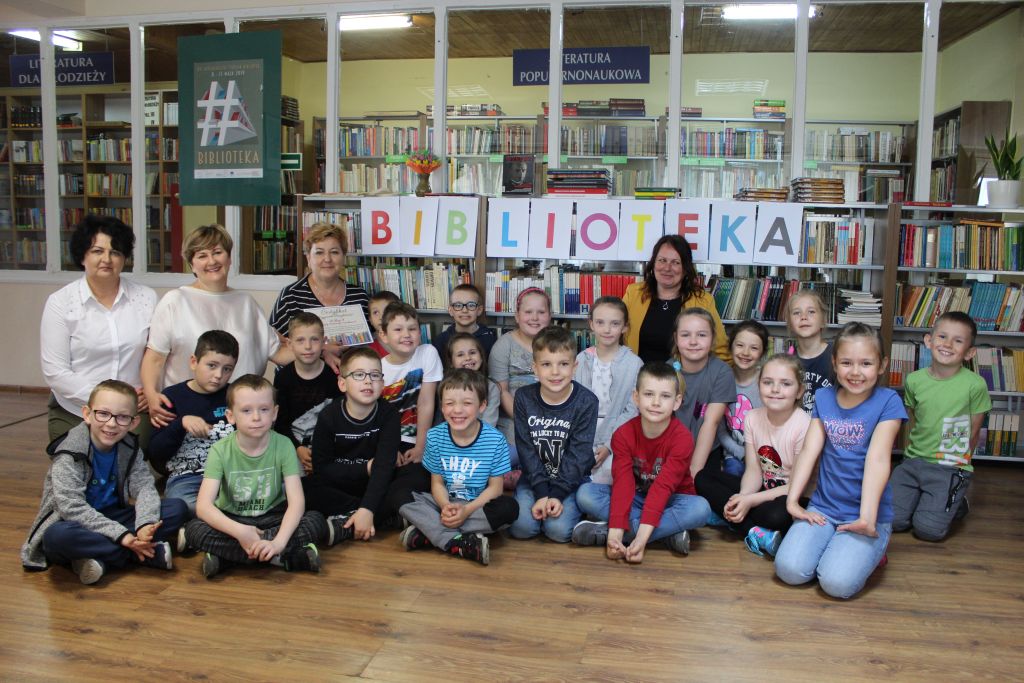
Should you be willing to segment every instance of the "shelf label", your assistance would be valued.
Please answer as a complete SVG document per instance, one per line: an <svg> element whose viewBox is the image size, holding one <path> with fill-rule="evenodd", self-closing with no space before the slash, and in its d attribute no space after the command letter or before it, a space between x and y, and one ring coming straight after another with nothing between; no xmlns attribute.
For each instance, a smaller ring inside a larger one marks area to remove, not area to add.
<svg viewBox="0 0 1024 683"><path fill-rule="evenodd" d="M724 167L725 164L725 160L721 158L701 158L699 161L699 165L703 166L716 167Z"/></svg>
<svg viewBox="0 0 1024 683"><path fill-rule="evenodd" d="M293 171L302 170L302 153L281 153L281 171Z"/></svg>
<svg viewBox="0 0 1024 683"><path fill-rule="evenodd" d="M681 160L681 165L686 166L697 166L700 160L698 157L683 157Z"/></svg>
<svg viewBox="0 0 1024 683"><path fill-rule="evenodd" d="M569 158L567 154L562 154L559 158L560 163L563 164L567 163ZM549 158L547 154L544 154L542 158L542 163L549 163Z"/></svg>
<svg viewBox="0 0 1024 683"><path fill-rule="evenodd" d="M409 155L403 154L391 154L385 156L385 163L405 163Z"/></svg>
<svg viewBox="0 0 1024 683"><path fill-rule="evenodd" d="M489 162L494 163L503 163L504 159L504 154L492 154L489 158Z"/></svg>
<svg viewBox="0 0 1024 683"><path fill-rule="evenodd" d="M804 163L804 168L807 169L813 170L818 168L818 162L814 160L806 160Z"/></svg>
<svg viewBox="0 0 1024 683"><path fill-rule="evenodd" d="M602 156L601 161L602 164L625 164L628 162L628 158L625 156Z"/></svg>

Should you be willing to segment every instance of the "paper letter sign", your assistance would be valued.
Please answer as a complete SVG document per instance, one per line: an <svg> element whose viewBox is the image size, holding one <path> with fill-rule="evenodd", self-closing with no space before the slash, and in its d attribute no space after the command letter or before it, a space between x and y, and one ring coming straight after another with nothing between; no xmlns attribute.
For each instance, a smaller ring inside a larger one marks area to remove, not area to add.
<svg viewBox="0 0 1024 683"><path fill-rule="evenodd" d="M439 197L436 245L436 255L445 256L475 257L479 208L479 200L474 197Z"/></svg>
<svg viewBox="0 0 1024 683"><path fill-rule="evenodd" d="M664 232L664 207L662 201L627 200L620 203L620 231L618 243L618 260L629 261L648 261L654 245Z"/></svg>
<svg viewBox="0 0 1024 683"><path fill-rule="evenodd" d="M617 260L617 241L619 237L618 219L620 202L604 200L586 200L577 202L577 224L575 258L585 260Z"/></svg>
<svg viewBox="0 0 1024 683"><path fill-rule="evenodd" d="M507 199L495 198L488 201L487 240L487 257L526 257L528 253L530 199Z"/></svg>
<svg viewBox="0 0 1024 683"><path fill-rule="evenodd" d="M362 253L368 255L401 255L400 224L400 204L399 197L380 197L378 198L366 198L361 201L362 225Z"/></svg>
<svg viewBox="0 0 1024 683"><path fill-rule="evenodd" d="M788 203L762 202L758 204L756 227L754 263L785 266L796 265L799 260L798 249L803 220L803 209L801 205Z"/></svg>
<svg viewBox="0 0 1024 683"><path fill-rule="evenodd" d="M435 197L402 196L400 200L401 253L406 256L434 256L439 198Z"/></svg>
<svg viewBox="0 0 1024 683"><path fill-rule="evenodd" d="M723 264L749 264L753 262L756 204L749 202L728 201L712 202L709 257L711 262Z"/></svg>
<svg viewBox="0 0 1024 683"><path fill-rule="evenodd" d="M665 201L665 215L664 234L678 234L684 237L691 246L694 263L705 263L709 261L709 251L710 201L706 199L671 199Z"/></svg>
<svg viewBox="0 0 1024 683"><path fill-rule="evenodd" d="M561 198L531 199L528 258L570 259L573 200Z"/></svg>

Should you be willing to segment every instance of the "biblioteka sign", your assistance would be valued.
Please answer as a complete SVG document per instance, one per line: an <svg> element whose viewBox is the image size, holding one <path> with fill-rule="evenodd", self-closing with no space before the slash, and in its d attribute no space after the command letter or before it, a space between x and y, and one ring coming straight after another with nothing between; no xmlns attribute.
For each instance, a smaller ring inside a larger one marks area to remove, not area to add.
<svg viewBox="0 0 1024 683"><path fill-rule="evenodd" d="M663 201L496 198L488 201L486 256L607 261L648 261L654 245L663 234L681 234L692 245L694 262L796 266L803 212L801 204L684 199ZM362 200L362 249L366 255L444 256L474 257L475 253L479 204L477 198L461 197L400 197L367 198ZM576 254L570 254L575 205Z"/></svg>

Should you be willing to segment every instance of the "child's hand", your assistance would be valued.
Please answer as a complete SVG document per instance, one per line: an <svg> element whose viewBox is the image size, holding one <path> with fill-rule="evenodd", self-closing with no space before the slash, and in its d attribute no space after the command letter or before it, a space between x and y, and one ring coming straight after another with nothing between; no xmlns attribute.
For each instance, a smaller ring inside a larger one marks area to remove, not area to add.
<svg viewBox="0 0 1024 683"><path fill-rule="evenodd" d="M373 524L374 518L373 513L369 510L365 508L359 508L355 513L351 515L344 526L346 528L353 528L354 532L354 537L359 540L369 541L375 534L375 528Z"/></svg>
<svg viewBox="0 0 1024 683"><path fill-rule="evenodd" d="M304 472L309 475L313 470L311 449L307 446L298 446L296 449L297 455Z"/></svg>
<svg viewBox="0 0 1024 683"><path fill-rule="evenodd" d="M368 476L372 474L372 467L374 459L370 458L367 462L366 467Z"/></svg>
<svg viewBox="0 0 1024 683"><path fill-rule="evenodd" d="M632 543L625 549L625 562L638 564L642 562L644 555L646 543L638 537L634 539Z"/></svg>
<svg viewBox="0 0 1024 683"><path fill-rule="evenodd" d="M808 511L797 503L787 501L787 512L792 516L795 521L803 520L816 525L822 526L826 524L827 520L820 513Z"/></svg>
<svg viewBox="0 0 1024 683"><path fill-rule="evenodd" d="M263 539L258 529L249 525L241 525L243 528L235 538L250 557L254 557L252 548Z"/></svg>
<svg viewBox="0 0 1024 683"><path fill-rule="evenodd" d="M257 560L261 562L267 562L282 552L284 548L278 548L276 542L265 539L261 539L251 546L248 552L249 558Z"/></svg>
<svg viewBox="0 0 1024 683"><path fill-rule="evenodd" d="M465 521L468 516L465 506L455 503L448 503L442 511L441 522L448 528L459 528Z"/></svg>
<svg viewBox="0 0 1024 683"><path fill-rule="evenodd" d="M608 536L606 543L606 556L612 560L618 560L624 558L626 553L626 548L621 541L624 534L624 529L609 529Z"/></svg>
<svg viewBox="0 0 1024 683"><path fill-rule="evenodd" d="M726 520L735 523L739 523L743 521L749 512L751 506L748 497L739 494L735 494L730 497L725 506L723 512Z"/></svg>
<svg viewBox="0 0 1024 683"><path fill-rule="evenodd" d="M182 424L187 433L196 438L208 438L212 426L198 416L192 415L182 417Z"/></svg>
<svg viewBox="0 0 1024 683"><path fill-rule="evenodd" d="M862 518L858 518L857 520L851 523L840 525L837 528L837 532L848 532L855 533L874 538L878 536L875 524L867 521Z"/></svg>
<svg viewBox="0 0 1024 683"><path fill-rule="evenodd" d="M555 498L549 497L547 500L547 504L545 507L545 517L554 517L556 518L560 516L563 510L563 505L561 501Z"/></svg>
<svg viewBox="0 0 1024 683"><path fill-rule="evenodd" d="M134 535L130 533L122 537L121 545L132 552L140 563L146 559L151 558L155 555L154 544L151 542L141 540Z"/></svg>
<svg viewBox="0 0 1024 683"><path fill-rule="evenodd" d="M531 515L536 520L542 520L546 518L547 514L546 512L547 508L548 498L544 497L536 500L534 504L531 508Z"/></svg>
<svg viewBox="0 0 1024 683"><path fill-rule="evenodd" d="M136 538L144 542L153 542L155 533L162 525L162 519L154 523L145 525L138 530L136 534Z"/></svg>
<svg viewBox="0 0 1024 683"><path fill-rule="evenodd" d="M408 449L405 453L405 462L401 464L418 463L422 461L423 453L423 447L418 445Z"/></svg>
<svg viewBox="0 0 1024 683"><path fill-rule="evenodd" d="M592 471L596 471L611 454L610 449L606 446L599 446L595 451L595 464Z"/></svg>

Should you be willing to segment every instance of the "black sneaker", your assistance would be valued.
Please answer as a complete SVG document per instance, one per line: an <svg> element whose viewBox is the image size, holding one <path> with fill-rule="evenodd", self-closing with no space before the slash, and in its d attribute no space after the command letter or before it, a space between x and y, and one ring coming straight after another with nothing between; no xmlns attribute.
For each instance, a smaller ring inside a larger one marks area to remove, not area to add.
<svg viewBox="0 0 1024 683"><path fill-rule="evenodd" d="M571 538L572 542L581 546L601 546L606 544L608 536L608 522L581 521L574 526Z"/></svg>
<svg viewBox="0 0 1024 683"><path fill-rule="evenodd" d="M328 540L327 545L332 546L343 541L350 540L354 537L354 527L345 528L345 525L353 513L351 512L347 514L327 517L328 529Z"/></svg>
<svg viewBox="0 0 1024 683"><path fill-rule="evenodd" d="M961 501L954 516L954 520L957 521L964 519L968 514L970 510L970 506L966 495Z"/></svg>
<svg viewBox="0 0 1024 683"><path fill-rule="evenodd" d="M154 544L154 556L146 559L141 563L145 566L154 567L159 569L168 570L173 569L173 564L171 548L169 542L159 542Z"/></svg>
<svg viewBox="0 0 1024 683"><path fill-rule="evenodd" d="M671 535L664 539L668 548L677 553L684 555L688 555L690 550L690 537L687 529ZM781 537L781 533L775 532L777 534L776 538ZM777 540L775 546L777 549Z"/></svg>
<svg viewBox="0 0 1024 683"><path fill-rule="evenodd" d="M485 566L489 564L489 541L487 537L481 534L462 534L453 539L446 548L446 552L461 557L478 562Z"/></svg>
<svg viewBox="0 0 1024 683"><path fill-rule="evenodd" d="M401 533L399 537L400 543L408 550L412 550L432 548L433 544L430 541L417 527L410 525L405 528Z"/></svg>
<svg viewBox="0 0 1024 683"><path fill-rule="evenodd" d="M105 565L102 561L91 558L84 558L71 560L71 568L78 576L82 584L91 585L99 581L105 573Z"/></svg>
<svg viewBox="0 0 1024 683"><path fill-rule="evenodd" d="M287 558L283 557L283 564L286 571L296 571L303 570L318 573L321 567L318 549L315 544L309 543L295 550Z"/></svg>
<svg viewBox="0 0 1024 683"><path fill-rule="evenodd" d="M204 554L201 566L201 571L205 578L211 579L223 570L223 561L217 556L208 552Z"/></svg>

